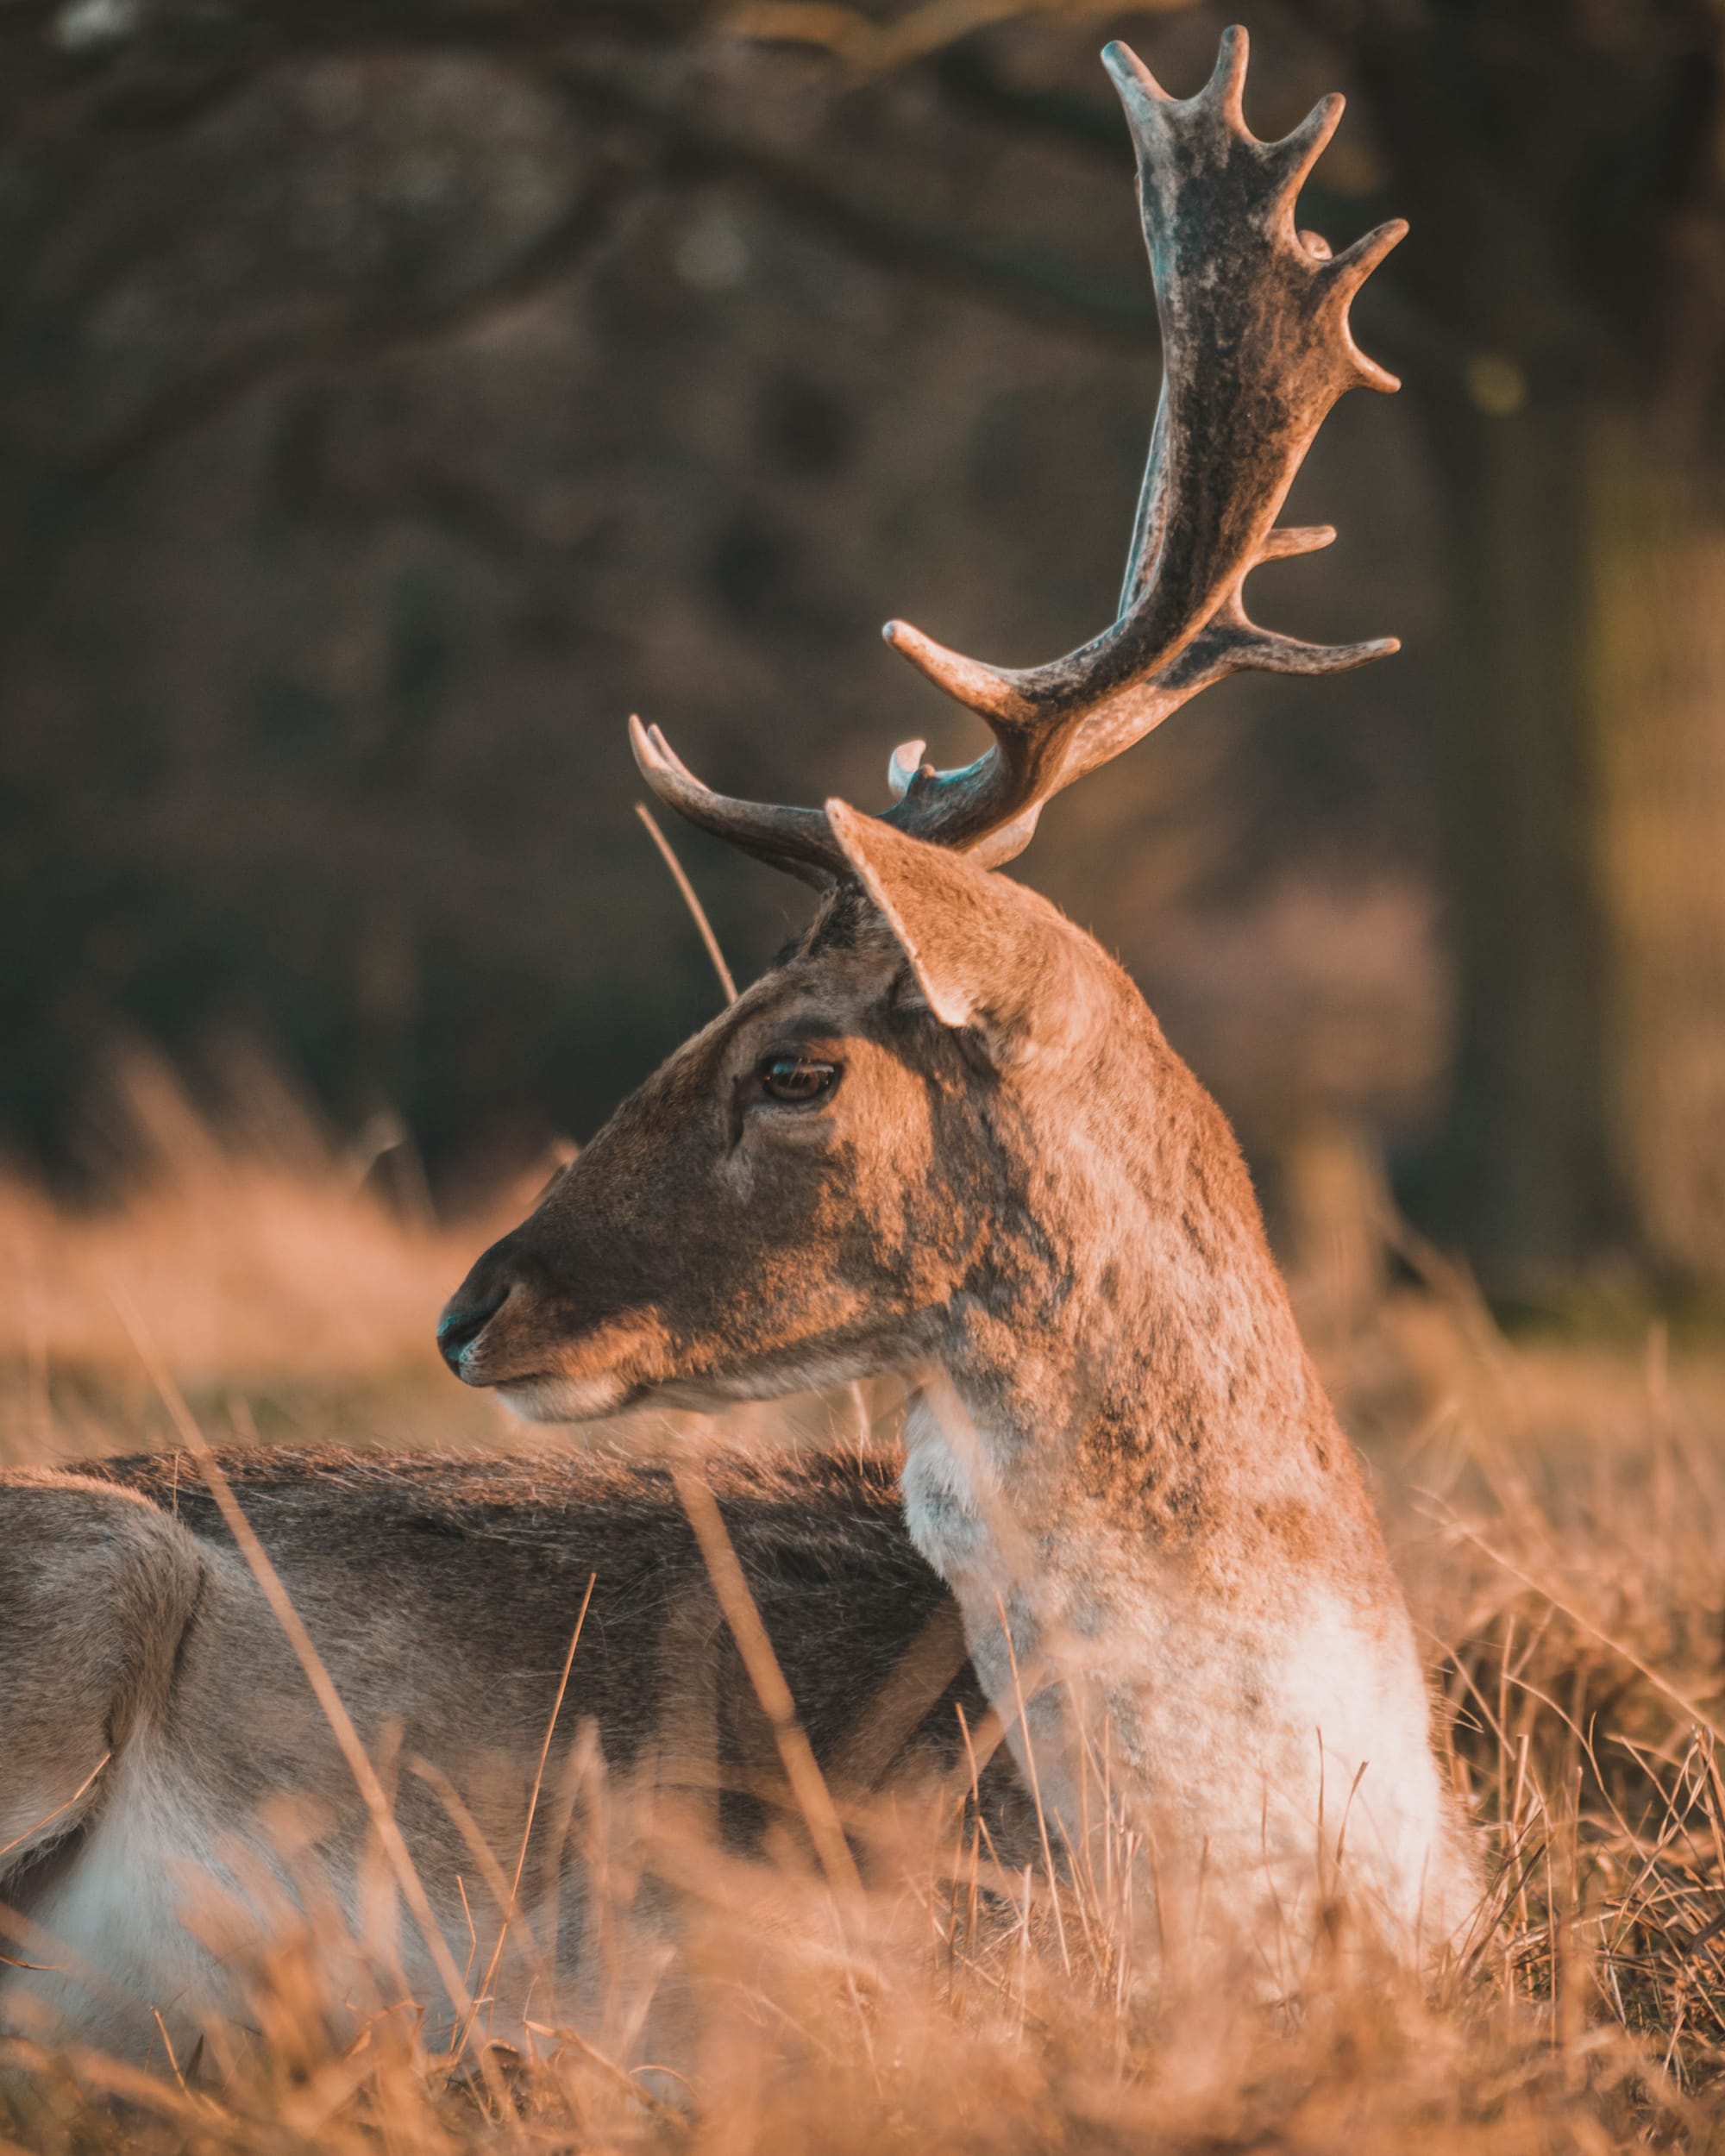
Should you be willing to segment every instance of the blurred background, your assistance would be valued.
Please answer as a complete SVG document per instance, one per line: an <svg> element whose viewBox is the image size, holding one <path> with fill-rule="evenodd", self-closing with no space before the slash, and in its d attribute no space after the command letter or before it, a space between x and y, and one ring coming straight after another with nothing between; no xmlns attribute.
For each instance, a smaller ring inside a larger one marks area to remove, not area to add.
<svg viewBox="0 0 1725 2156"><path fill-rule="evenodd" d="M1078 0L11 0L0 12L0 1144L16 1175L99 1204L141 1140L137 1074L153 1052L202 1117L298 1095L397 1203L451 1216L598 1122L718 1000L699 939L640 823L624 722L637 709L727 792L883 805L888 750L919 733L942 763L976 753L979 728L896 661L875 632L894 613L979 656L1029 664L1071 649L1112 618L1157 385L1157 336L1125 131L1095 53L1123 34L1176 95L1199 86L1227 15L1206 4L1100 9ZM1391 213L1414 228L1355 310L1358 338L1406 386L1339 406L1298 482L1292 517L1340 527L1332 551L1260 574L1258 615L1314 638L1399 634L1402 655L1345 680L1227 683L1050 812L1021 871L1118 951L1243 1132L1285 1250L1346 1301L1408 1250L1460 1257L1508 1313L1701 1316L1725 1300L1725 19L1719 0L1270 0L1239 9L1254 35L1248 119L1272 136L1335 86L1352 103L1302 211L1338 247ZM805 910L801 889L682 828L668 830L740 976L757 972Z"/></svg>

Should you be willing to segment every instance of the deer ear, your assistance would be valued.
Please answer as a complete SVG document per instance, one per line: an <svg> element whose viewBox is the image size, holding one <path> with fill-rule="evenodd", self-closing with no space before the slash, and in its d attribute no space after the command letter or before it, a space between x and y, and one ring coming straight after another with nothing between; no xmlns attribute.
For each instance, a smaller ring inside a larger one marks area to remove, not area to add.
<svg viewBox="0 0 1725 2156"><path fill-rule="evenodd" d="M825 803L827 821L848 862L905 954L931 1011L943 1024L957 1029L987 1019L1003 1024L1033 1014L1050 968L1051 925L1034 917L1034 895L975 864L964 856L913 837L836 799Z"/></svg>

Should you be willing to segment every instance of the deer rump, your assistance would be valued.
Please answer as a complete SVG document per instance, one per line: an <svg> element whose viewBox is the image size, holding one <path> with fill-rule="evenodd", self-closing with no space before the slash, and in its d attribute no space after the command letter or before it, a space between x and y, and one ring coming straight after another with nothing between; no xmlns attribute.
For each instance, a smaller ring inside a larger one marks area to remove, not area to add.
<svg viewBox="0 0 1725 2156"><path fill-rule="evenodd" d="M506 2035L547 1963L578 1984L592 1959L583 1861L603 1823L651 1820L666 1861L656 1879L649 1833L638 1902L664 1936L674 1886L703 1846L734 1858L802 1846L776 1748L666 1469L606 1457L392 1457L329 1450L234 1450L219 1456L240 1504L305 1625L367 1752L381 1764L405 1840L459 1967L478 1934L481 1966L503 1917L473 1841L482 1838L505 1878L524 1848L519 1901L534 1952L512 1945L496 1974L486 2026ZM161 1453L0 1476L0 2028L93 2041L125 2053L148 2047L158 2011L191 2040L211 2015L248 2021L244 1983L279 1927L319 1902L361 1930L367 1867L379 1865L365 1805L295 1656L190 1460ZM861 1456L702 1461L814 1752L867 1859L869 1807L881 1794L944 1785L950 1805L969 1785L960 1707L975 1732L988 1711L950 1595L905 1531L891 1450ZM1004 1844L1021 1839L1023 1801L1003 1750L982 1771L982 1803ZM408 1921L400 1931L402 1971L436 2026L443 1989ZM560 1679L591 1580L592 1593L549 1748Z"/></svg>

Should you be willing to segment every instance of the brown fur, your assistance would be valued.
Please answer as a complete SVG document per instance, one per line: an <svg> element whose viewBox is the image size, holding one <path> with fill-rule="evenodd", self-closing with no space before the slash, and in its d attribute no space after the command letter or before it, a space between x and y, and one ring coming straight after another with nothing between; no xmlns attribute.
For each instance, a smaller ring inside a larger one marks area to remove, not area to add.
<svg viewBox="0 0 1725 2156"><path fill-rule="evenodd" d="M413 1764L423 1759L451 1781L500 1862L515 1852L563 1659L590 1576L596 1583L547 1777L555 1794L583 1729L593 1730L609 1773L658 1790L662 1826L708 1826L745 1851L794 1823L770 1741L666 1470L603 1457L490 1458L268 1450L228 1452L222 1463L248 1520L293 1600L368 1751L396 1760L396 1812L458 1963L467 1954L463 1890L478 1925L496 1927L497 1911L444 1801ZM0 2023L50 2024L134 2051L148 2041L152 2008L191 2028L204 2010L245 2011L169 1922L134 1939L112 1889L91 1913L75 1903L80 1869L109 1864L100 1838L129 1819L146 1820L168 1908L198 1904L201 1871L232 1881L251 1863L277 1872L286 1801L342 1904L352 1912L368 1826L358 1794L300 1669L189 1457L153 1455L89 1463L78 1472L0 1475L0 1844L41 1821L110 1755L82 1802L0 1858L0 1891L16 1958L70 1968L72 1978L17 1970L0 1987ZM985 1709L944 1589L903 1533L891 1453L762 1463L718 1453L703 1463L812 1740L841 1802L962 1772L956 1702L976 1726ZM585 1965L582 1865L571 1862L561 1901L560 1963L567 1974ZM530 1883L569 1858L566 1809L547 1797L529 1854ZM1015 1801L1002 1761L988 1781L996 1830L1012 1834ZM522 1970L504 1969L499 2027L518 2009ZM74 1952L26 1952L40 1922ZM419 1967L423 1998L439 1997L436 1972Z"/></svg>

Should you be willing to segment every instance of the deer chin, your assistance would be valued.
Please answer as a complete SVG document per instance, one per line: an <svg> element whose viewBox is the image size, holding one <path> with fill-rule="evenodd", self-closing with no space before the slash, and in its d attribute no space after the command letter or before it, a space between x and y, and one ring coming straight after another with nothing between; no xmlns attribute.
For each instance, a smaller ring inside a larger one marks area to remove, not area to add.
<svg viewBox="0 0 1725 2156"><path fill-rule="evenodd" d="M486 1353L486 1341L462 1364L463 1381L490 1389L515 1413L534 1423L563 1423L596 1420L618 1413L660 1389L669 1359L669 1335L656 1311L643 1311L602 1323L574 1340L499 1342Z"/></svg>
<svg viewBox="0 0 1725 2156"><path fill-rule="evenodd" d="M801 1394L829 1391L899 1365L897 1358L878 1353L865 1355L811 1352L785 1356L765 1366L742 1366L733 1370L679 1371L668 1366L656 1332L644 1356L639 1337L630 1338L628 1351L597 1368L593 1349L568 1351L565 1366L499 1379L481 1378L512 1412L532 1423L552 1424L601 1420L648 1404L674 1411L712 1414L739 1405L768 1402ZM618 1329L606 1328L607 1339Z"/></svg>
<svg viewBox="0 0 1725 2156"><path fill-rule="evenodd" d="M531 1423L556 1425L601 1420L613 1415L646 1397L653 1388L632 1384L619 1372L601 1372L577 1377L550 1374L510 1380L493 1388L500 1401L522 1420Z"/></svg>

